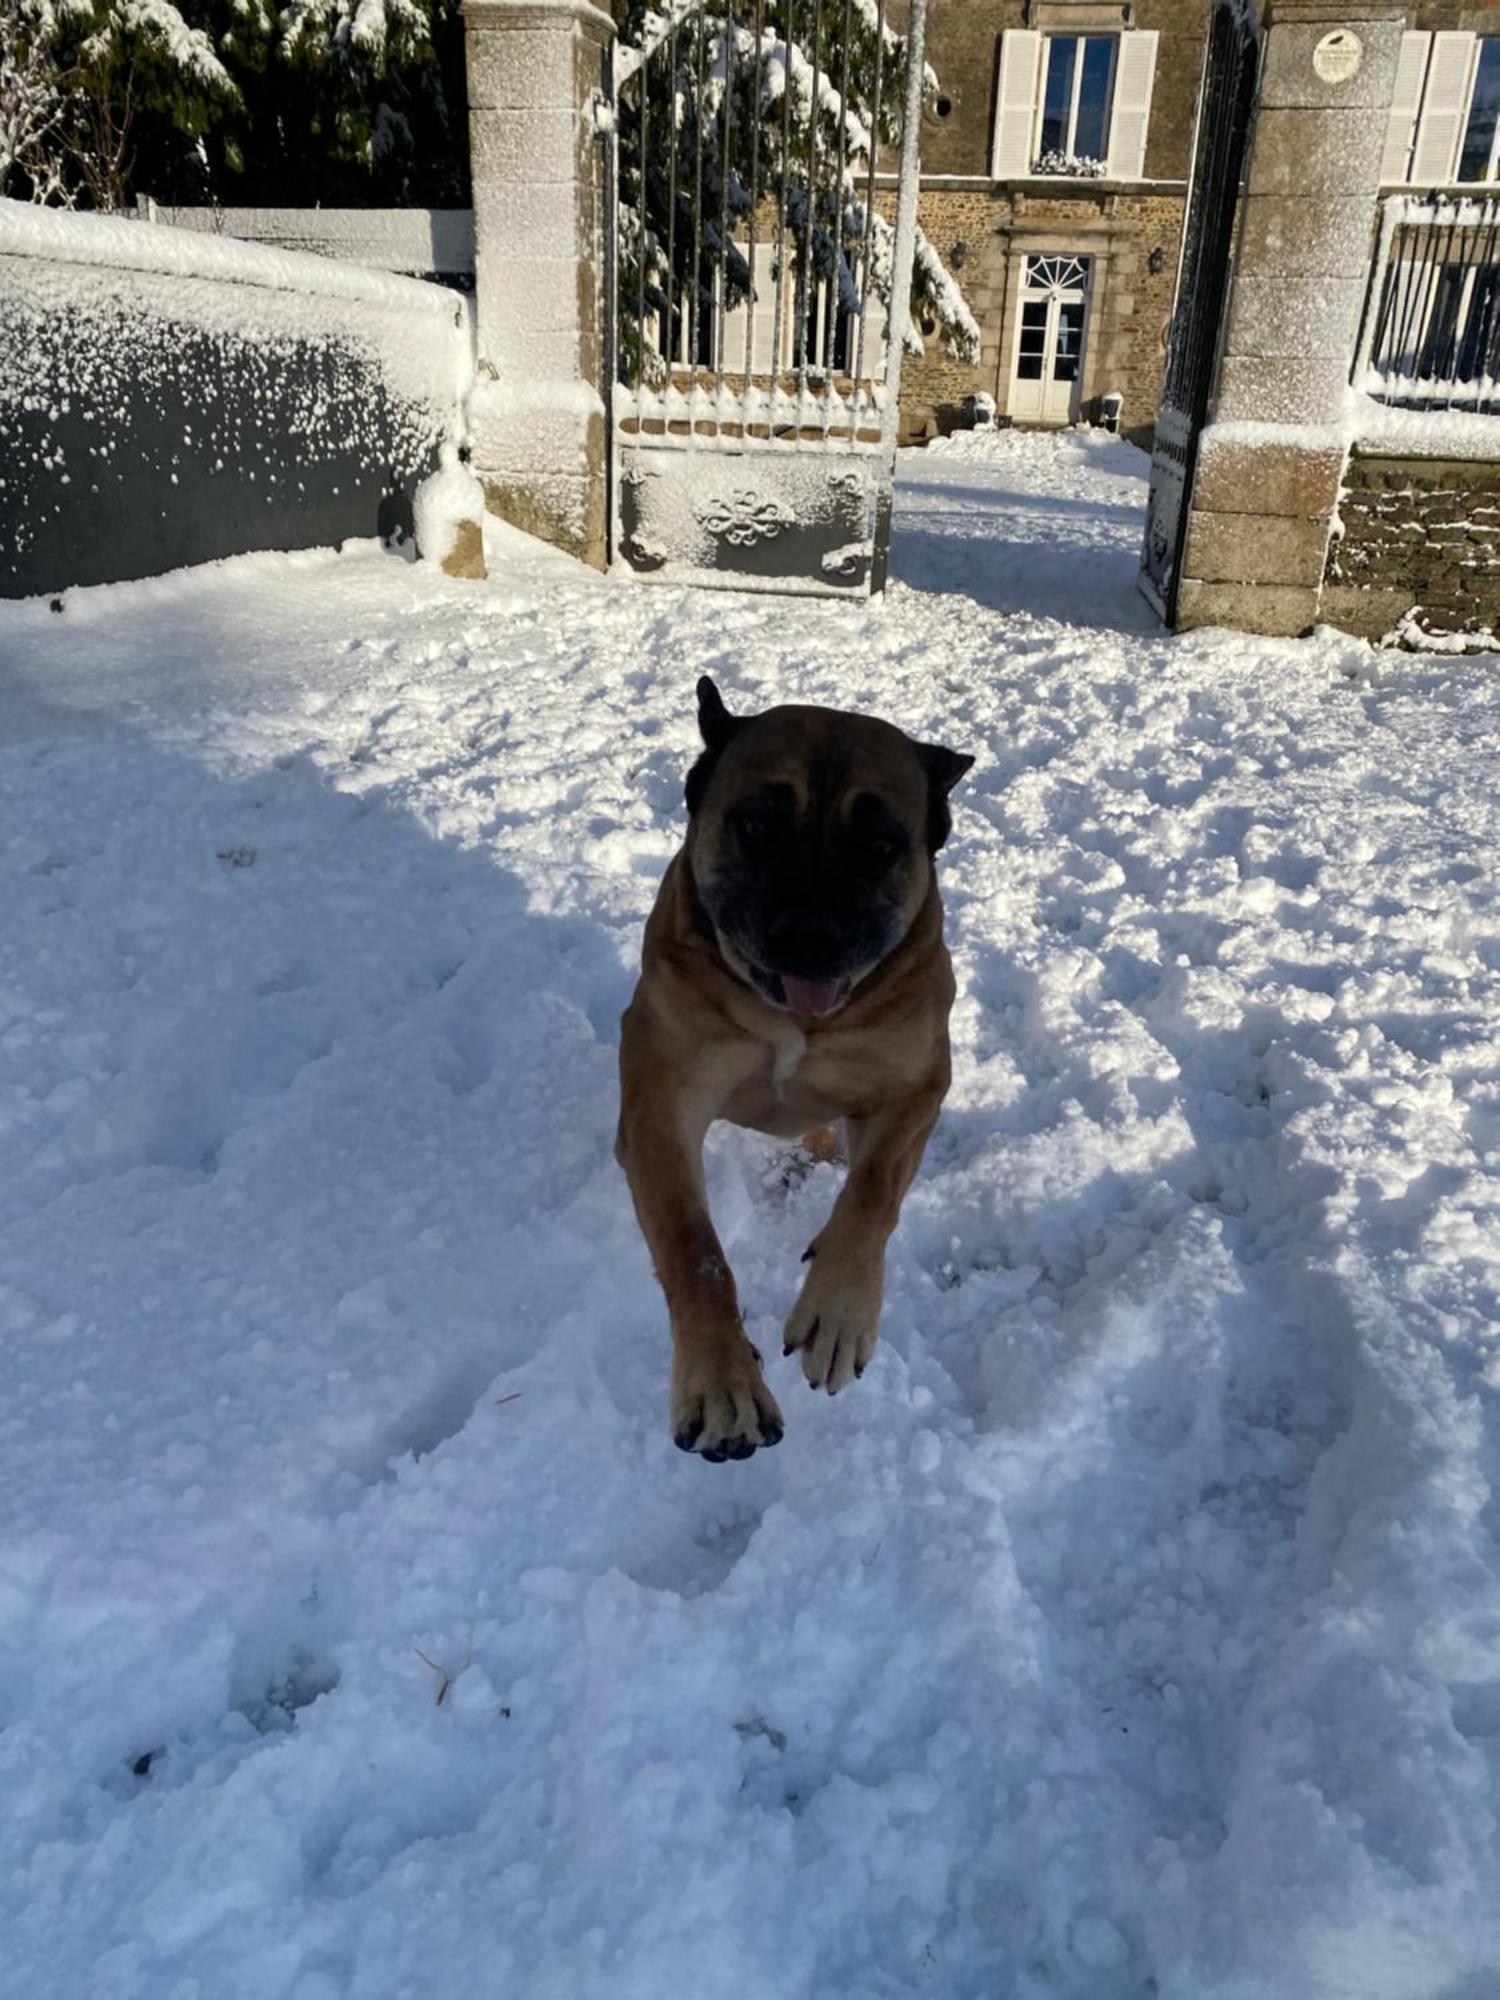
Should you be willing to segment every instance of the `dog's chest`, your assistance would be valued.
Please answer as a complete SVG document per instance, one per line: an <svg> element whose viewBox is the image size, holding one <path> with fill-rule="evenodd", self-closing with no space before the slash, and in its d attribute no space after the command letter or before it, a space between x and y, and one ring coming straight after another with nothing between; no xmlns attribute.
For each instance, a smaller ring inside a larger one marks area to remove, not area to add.
<svg viewBox="0 0 1500 2000"><path fill-rule="evenodd" d="M773 1047L770 1080L772 1088L779 1091L794 1080L808 1052L807 1036L800 1031L788 1028Z"/></svg>
<svg viewBox="0 0 1500 2000"><path fill-rule="evenodd" d="M721 1114L732 1122L782 1137L798 1137L813 1126L844 1114L847 1108L825 1052L809 1048L809 1038L789 1024L766 1049L765 1067L735 1090Z"/></svg>

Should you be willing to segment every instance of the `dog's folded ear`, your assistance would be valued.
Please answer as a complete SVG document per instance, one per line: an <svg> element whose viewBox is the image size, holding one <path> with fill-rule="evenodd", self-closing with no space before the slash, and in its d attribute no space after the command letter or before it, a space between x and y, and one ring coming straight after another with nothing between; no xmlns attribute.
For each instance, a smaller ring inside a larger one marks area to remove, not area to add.
<svg viewBox="0 0 1500 2000"><path fill-rule="evenodd" d="M973 765L976 759L971 755L956 752L939 745L918 743L916 747L927 775L929 791L927 838L929 849L935 852L944 845L951 830L951 814L947 799L954 787Z"/></svg>
<svg viewBox="0 0 1500 2000"><path fill-rule="evenodd" d="M727 709L714 681L705 674L697 683L697 718L705 749L688 774L685 789L686 804L690 815L698 810L720 754L752 718L732 716Z"/></svg>

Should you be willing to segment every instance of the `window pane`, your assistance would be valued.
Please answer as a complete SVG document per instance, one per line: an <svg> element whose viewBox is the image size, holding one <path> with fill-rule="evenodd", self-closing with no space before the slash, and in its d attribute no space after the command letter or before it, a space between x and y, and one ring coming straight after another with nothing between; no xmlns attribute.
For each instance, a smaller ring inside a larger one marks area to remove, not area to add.
<svg viewBox="0 0 1500 2000"><path fill-rule="evenodd" d="M1110 103L1115 44L1113 37L1087 37L1083 44L1083 61L1076 126L1072 150L1084 158L1101 159L1107 157Z"/></svg>
<svg viewBox="0 0 1500 2000"><path fill-rule="evenodd" d="M1482 180L1490 177L1490 161L1500 102L1500 36L1480 39L1470 112L1458 172L1459 180Z"/></svg>
<svg viewBox="0 0 1500 2000"><path fill-rule="evenodd" d="M1079 38L1071 36L1053 36L1048 39L1048 64L1039 152L1067 152L1074 66Z"/></svg>
<svg viewBox="0 0 1500 2000"><path fill-rule="evenodd" d="M1017 370L1018 378L1032 380L1042 377L1046 331L1047 306L1045 300L1023 303Z"/></svg>
<svg viewBox="0 0 1500 2000"><path fill-rule="evenodd" d="M1056 381L1070 382L1076 379L1081 353L1084 309L1082 303L1070 303L1060 306L1057 345L1053 374Z"/></svg>

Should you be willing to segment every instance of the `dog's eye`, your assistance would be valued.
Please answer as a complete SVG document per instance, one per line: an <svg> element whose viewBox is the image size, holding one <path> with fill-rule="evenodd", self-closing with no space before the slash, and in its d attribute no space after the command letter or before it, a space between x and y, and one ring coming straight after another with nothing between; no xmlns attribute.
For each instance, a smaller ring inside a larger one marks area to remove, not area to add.
<svg viewBox="0 0 1500 2000"><path fill-rule="evenodd" d="M741 837L749 844L760 844L769 838L774 830L774 823L769 815L761 813L740 814L735 821L736 829Z"/></svg>
<svg viewBox="0 0 1500 2000"><path fill-rule="evenodd" d="M864 842L864 852L870 863L885 868L895 863L904 852L904 844L894 836L884 835L873 835Z"/></svg>

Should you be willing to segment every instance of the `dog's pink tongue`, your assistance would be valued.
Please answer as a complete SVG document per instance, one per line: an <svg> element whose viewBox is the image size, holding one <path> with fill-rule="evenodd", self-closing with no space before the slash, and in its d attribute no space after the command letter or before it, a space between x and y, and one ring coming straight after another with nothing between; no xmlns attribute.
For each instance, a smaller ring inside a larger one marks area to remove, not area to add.
<svg viewBox="0 0 1500 2000"><path fill-rule="evenodd" d="M815 1017L832 1011L837 1005L841 984L838 978L811 980L802 979L783 972L781 979L788 1006L793 1013L801 1017Z"/></svg>

